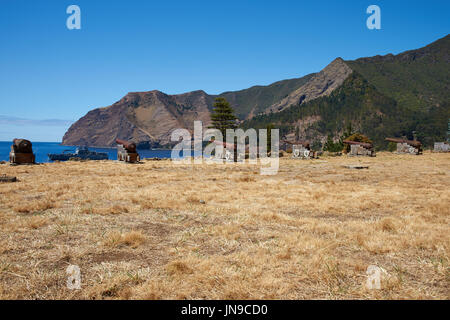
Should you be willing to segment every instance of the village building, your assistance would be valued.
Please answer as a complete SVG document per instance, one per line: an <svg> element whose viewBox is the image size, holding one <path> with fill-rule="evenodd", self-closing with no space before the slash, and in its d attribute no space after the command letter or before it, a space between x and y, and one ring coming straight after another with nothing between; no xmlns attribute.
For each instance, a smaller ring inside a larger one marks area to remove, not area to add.
<svg viewBox="0 0 450 320"><path fill-rule="evenodd" d="M408 140L404 138L386 138L387 141L396 143L397 144L397 148L396 152L400 154L413 154L417 155L422 154L423 151L421 142L416 140Z"/></svg>
<svg viewBox="0 0 450 320"><path fill-rule="evenodd" d="M356 141L344 140L343 142L344 144L348 144L350 147L350 151L347 155L354 156L366 156L375 157L376 155L373 144L371 143L362 142Z"/></svg>
<svg viewBox="0 0 450 320"><path fill-rule="evenodd" d="M34 164L35 162L35 156L33 153L32 147L32 143L28 140L24 139L14 139L11 147L11 151L9 156L10 160L10 163L15 164Z"/></svg>

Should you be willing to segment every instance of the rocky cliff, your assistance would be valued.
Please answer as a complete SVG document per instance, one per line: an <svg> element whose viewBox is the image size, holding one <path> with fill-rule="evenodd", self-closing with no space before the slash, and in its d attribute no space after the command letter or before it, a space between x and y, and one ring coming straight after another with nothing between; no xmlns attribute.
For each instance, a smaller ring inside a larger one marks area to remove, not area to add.
<svg viewBox="0 0 450 320"><path fill-rule="evenodd" d="M159 91L150 91L148 92L133 92L128 94L120 100L109 107L92 110L70 127L63 139L63 145L114 146L116 138L134 141L142 145L153 146L164 145L170 143L170 135L172 130L178 128L192 129L194 120L202 120L205 126L210 124L209 108L212 104L212 98L203 91L198 91L177 95L168 95Z"/></svg>
<svg viewBox="0 0 450 320"><path fill-rule="evenodd" d="M266 113L275 112L279 112L293 105L302 104L320 97L327 96L342 84L347 77L352 73L352 69L340 58L337 58L321 71L313 76L311 79L299 88L291 93L285 98L269 107Z"/></svg>

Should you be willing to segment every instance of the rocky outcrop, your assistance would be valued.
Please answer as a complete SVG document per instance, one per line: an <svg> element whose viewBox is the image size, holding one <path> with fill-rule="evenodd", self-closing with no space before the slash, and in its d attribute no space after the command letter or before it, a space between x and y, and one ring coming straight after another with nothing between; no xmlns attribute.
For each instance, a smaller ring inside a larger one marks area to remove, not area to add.
<svg viewBox="0 0 450 320"><path fill-rule="evenodd" d="M301 104L320 97L328 95L342 84L347 77L352 73L352 69L340 58L337 58L321 71L313 76L312 79L302 86L277 103L273 104L266 112L267 113L281 111L293 105Z"/></svg>

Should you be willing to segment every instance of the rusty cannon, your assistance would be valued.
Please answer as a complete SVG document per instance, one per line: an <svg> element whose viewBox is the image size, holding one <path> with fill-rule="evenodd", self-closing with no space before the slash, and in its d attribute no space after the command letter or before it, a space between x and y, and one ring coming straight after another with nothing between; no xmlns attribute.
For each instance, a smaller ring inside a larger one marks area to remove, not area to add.
<svg viewBox="0 0 450 320"><path fill-rule="evenodd" d="M373 148L373 144L372 143L368 143L356 141L344 140L343 143L351 145L359 145L363 147L368 149L372 149Z"/></svg>
<svg viewBox="0 0 450 320"><path fill-rule="evenodd" d="M10 163L17 164L34 164L35 162L35 156L33 153L32 147L32 143L28 140L24 139L14 139L11 147L10 158Z"/></svg>
<svg viewBox="0 0 450 320"><path fill-rule="evenodd" d="M346 144L350 145L350 150L349 155L352 156L366 156L375 157L376 155L373 144L371 143L363 142L348 140L344 140L343 143Z"/></svg>
<svg viewBox="0 0 450 320"><path fill-rule="evenodd" d="M118 139L116 139L116 143L120 145L128 151L128 152L132 153L136 153L137 148L135 143L133 142L129 142L124 140Z"/></svg>
<svg viewBox="0 0 450 320"><path fill-rule="evenodd" d="M420 141L414 140L409 140L405 138L387 138L384 140L398 144L397 145L397 153L402 154L413 154L418 155L423 153L422 144Z"/></svg>
<svg viewBox="0 0 450 320"><path fill-rule="evenodd" d="M32 144L29 140L23 139L14 139L13 142L12 148L14 152L21 153L32 153Z"/></svg>
<svg viewBox="0 0 450 320"><path fill-rule="evenodd" d="M140 158L138 153L137 152L137 147L135 143L119 139L116 139L117 147L117 157L118 161L122 161L130 163L135 163L140 161Z"/></svg>

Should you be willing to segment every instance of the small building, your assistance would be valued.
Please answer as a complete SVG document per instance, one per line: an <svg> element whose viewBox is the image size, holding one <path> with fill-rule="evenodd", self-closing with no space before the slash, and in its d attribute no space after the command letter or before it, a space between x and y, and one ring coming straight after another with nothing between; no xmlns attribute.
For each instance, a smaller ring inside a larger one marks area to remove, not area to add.
<svg viewBox="0 0 450 320"><path fill-rule="evenodd" d="M32 144L29 140L23 139L14 139L11 147L11 151L9 157L10 159L10 163L15 164L34 164L35 162L35 156L32 149Z"/></svg>
<svg viewBox="0 0 450 320"><path fill-rule="evenodd" d="M137 152L137 147L135 143L126 141L120 139L116 139L117 147L117 157L118 161L122 161L130 163L135 163L140 161L140 158L138 153Z"/></svg>
<svg viewBox="0 0 450 320"><path fill-rule="evenodd" d="M446 152L450 152L450 143L448 142L435 142L433 152L440 152L438 153Z"/></svg>
<svg viewBox="0 0 450 320"><path fill-rule="evenodd" d="M345 140L343 142L344 144L348 144L350 147L350 151L348 154L351 156L366 156L375 157L376 155L373 144L371 143L355 141Z"/></svg>
<svg viewBox="0 0 450 320"><path fill-rule="evenodd" d="M416 140L408 140L404 138L386 138L387 141L396 143L397 145L397 150L396 152L400 154L413 154L417 155L422 154L423 151L421 142Z"/></svg>
<svg viewBox="0 0 450 320"><path fill-rule="evenodd" d="M291 145L292 153L292 157L295 159L307 159L316 158L316 152L312 151L310 146L310 142L306 141L295 141L283 140L283 142L287 145Z"/></svg>

